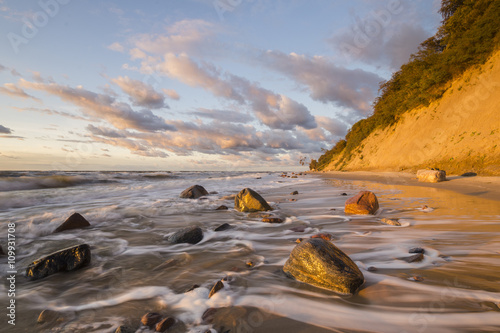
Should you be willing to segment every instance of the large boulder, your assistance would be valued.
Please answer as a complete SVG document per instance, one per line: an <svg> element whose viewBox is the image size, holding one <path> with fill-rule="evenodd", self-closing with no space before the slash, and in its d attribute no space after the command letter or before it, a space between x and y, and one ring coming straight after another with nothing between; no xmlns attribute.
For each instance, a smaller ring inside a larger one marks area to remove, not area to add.
<svg viewBox="0 0 500 333"><path fill-rule="evenodd" d="M242 212L270 211L272 209L265 199L261 197L258 193L253 190L249 188L244 188L246 189L241 190L235 198L235 209Z"/></svg>
<svg viewBox="0 0 500 333"><path fill-rule="evenodd" d="M199 185L193 185L185 190L180 194L180 198L196 199L200 197L205 196L209 194L204 187L203 187Z"/></svg>
<svg viewBox="0 0 500 333"><path fill-rule="evenodd" d="M321 238L312 238L300 242L292 251L289 258L282 269L287 275L292 277L299 281L344 294L354 294L364 282L364 276L354 262L343 252L330 242Z"/></svg>
<svg viewBox="0 0 500 333"><path fill-rule="evenodd" d="M54 231L56 233L61 232L67 230L84 228L90 226L90 224L82 215L78 213L74 213L63 223Z"/></svg>
<svg viewBox="0 0 500 333"><path fill-rule="evenodd" d="M379 208L378 200L376 196L373 192L367 191L361 191L355 196L348 199L345 203L345 214L360 214L364 215L369 214L375 214Z"/></svg>
<svg viewBox="0 0 500 333"><path fill-rule="evenodd" d="M175 244L184 243L195 244L199 242L203 239L203 232L201 228L196 226L192 226L180 230L168 237L168 241Z"/></svg>
<svg viewBox="0 0 500 333"><path fill-rule="evenodd" d="M71 247L58 251L36 260L27 267L26 274L27 278L31 280L37 280L56 273L66 271L71 271L82 268L90 263L91 257L90 246L87 244L81 244L76 246Z"/></svg>
<svg viewBox="0 0 500 333"><path fill-rule="evenodd" d="M446 172L443 170L418 170L417 173L417 177L419 182L426 182L435 183L443 181L446 181Z"/></svg>

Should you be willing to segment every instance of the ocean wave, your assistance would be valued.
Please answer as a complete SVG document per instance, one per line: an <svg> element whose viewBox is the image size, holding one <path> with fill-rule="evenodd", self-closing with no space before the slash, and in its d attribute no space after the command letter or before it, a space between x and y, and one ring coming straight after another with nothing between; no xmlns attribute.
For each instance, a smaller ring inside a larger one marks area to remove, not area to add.
<svg viewBox="0 0 500 333"><path fill-rule="evenodd" d="M75 186L91 182L91 181L83 177L77 176L53 175L52 176L32 177L8 177L0 179L0 192L14 191L39 189L56 188L68 187Z"/></svg>

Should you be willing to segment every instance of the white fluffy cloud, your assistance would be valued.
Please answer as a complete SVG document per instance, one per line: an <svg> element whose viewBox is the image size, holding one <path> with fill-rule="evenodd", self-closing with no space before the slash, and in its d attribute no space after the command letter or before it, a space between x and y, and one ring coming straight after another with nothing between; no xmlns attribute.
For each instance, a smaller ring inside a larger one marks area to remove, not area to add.
<svg viewBox="0 0 500 333"><path fill-rule="evenodd" d="M168 107L165 102L165 96L159 92L155 91L153 87L143 82L138 80L132 79L126 76L124 77L120 76L120 77L110 80L114 83L120 87L130 98L133 104L137 106L145 107L153 109L157 109L161 108Z"/></svg>

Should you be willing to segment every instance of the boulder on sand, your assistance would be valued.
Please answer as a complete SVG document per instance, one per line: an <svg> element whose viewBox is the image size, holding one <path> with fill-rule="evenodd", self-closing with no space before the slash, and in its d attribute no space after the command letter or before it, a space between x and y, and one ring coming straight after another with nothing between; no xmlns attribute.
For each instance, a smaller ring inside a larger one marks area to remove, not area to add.
<svg viewBox="0 0 500 333"><path fill-rule="evenodd" d="M195 244L199 242L203 239L203 232L201 228L196 226L192 226L180 230L168 237L168 241L175 244L184 243Z"/></svg>
<svg viewBox="0 0 500 333"><path fill-rule="evenodd" d="M56 233L61 232L67 230L84 228L90 226L90 224L82 215L78 213L74 213L63 223L54 231Z"/></svg>
<svg viewBox="0 0 500 333"><path fill-rule="evenodd" d="M282 269L287 275L292 277L299 281L344 294L354 294L364 282L364 276L354 262L343 252L330 242L321 238L312 238L300 242L292 251L289 258Z"/></svg>
<svg viewBox="0 0 500 333"><path fill-rule="evenodd" d="M376 196L373 192L367 191L361 191L355 196L348 199L345 203L345 214L360 214L364 215L369 214L375 214L379 208L378 200Z"/></svg>
<svg viewBox="0 0 500 333"><path fill-rule="evenodd" d="M193 185L185 190L180 194L180 198L196 199L200 197L205 196L209 194L204 187L203 187L199 185Z"/></svg>
<svg viewBox="0 0 500 333"><path fill-rule="evenodd" d="M419 182L426 182L435 183L443 181L446 181L446 172L443 170L418 170L417 173L417 177Z"/></svg>
<svg viewBox="0 0 500 333"><path fill-rule="evenodd" d="M270 211L272 209L264 198L261 197L258 193L253 190L249 188L244 188L246 189L241 190L235 198L235 209L242 212Z"/></svg>
<svg viewBox="0 0 500 333"><path fill-rule="evenodd" d="M26 273L27 279L34 280L40 279L52 274L63 271L72 271L83 267L89 264L91 260L90 246L87 244L81 244L76 246L67 248L53 253L34 261L27 268Z"/></svg>

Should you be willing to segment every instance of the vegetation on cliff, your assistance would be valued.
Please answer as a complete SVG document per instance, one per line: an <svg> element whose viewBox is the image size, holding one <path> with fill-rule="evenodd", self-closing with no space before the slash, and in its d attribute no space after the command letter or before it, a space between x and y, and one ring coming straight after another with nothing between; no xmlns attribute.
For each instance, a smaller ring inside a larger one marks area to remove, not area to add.
<svg viewBox="0 0 500 333"><path fill-rule="evenodd" d="M390 126L396 123L404 113L415 108L428 105L441 97L448 87L450 82L461 75L471 66L483 64L499 45L500 39L500 0L442 0L440 12L443 18L442 23L435 35L421 43L417 52L411 55L409 62L401 66L399 70L392 75L391 79L381 84L379 90L379 95L373 103L373 114L369 117L359 121L352 126L344 140L339 140L332 149L326 151L318 160L311 160L310 169L322 170L333 160L337 160L337 168L341 168L343 164L350 160L352 154L366 137L376 129Z"/></svg>

